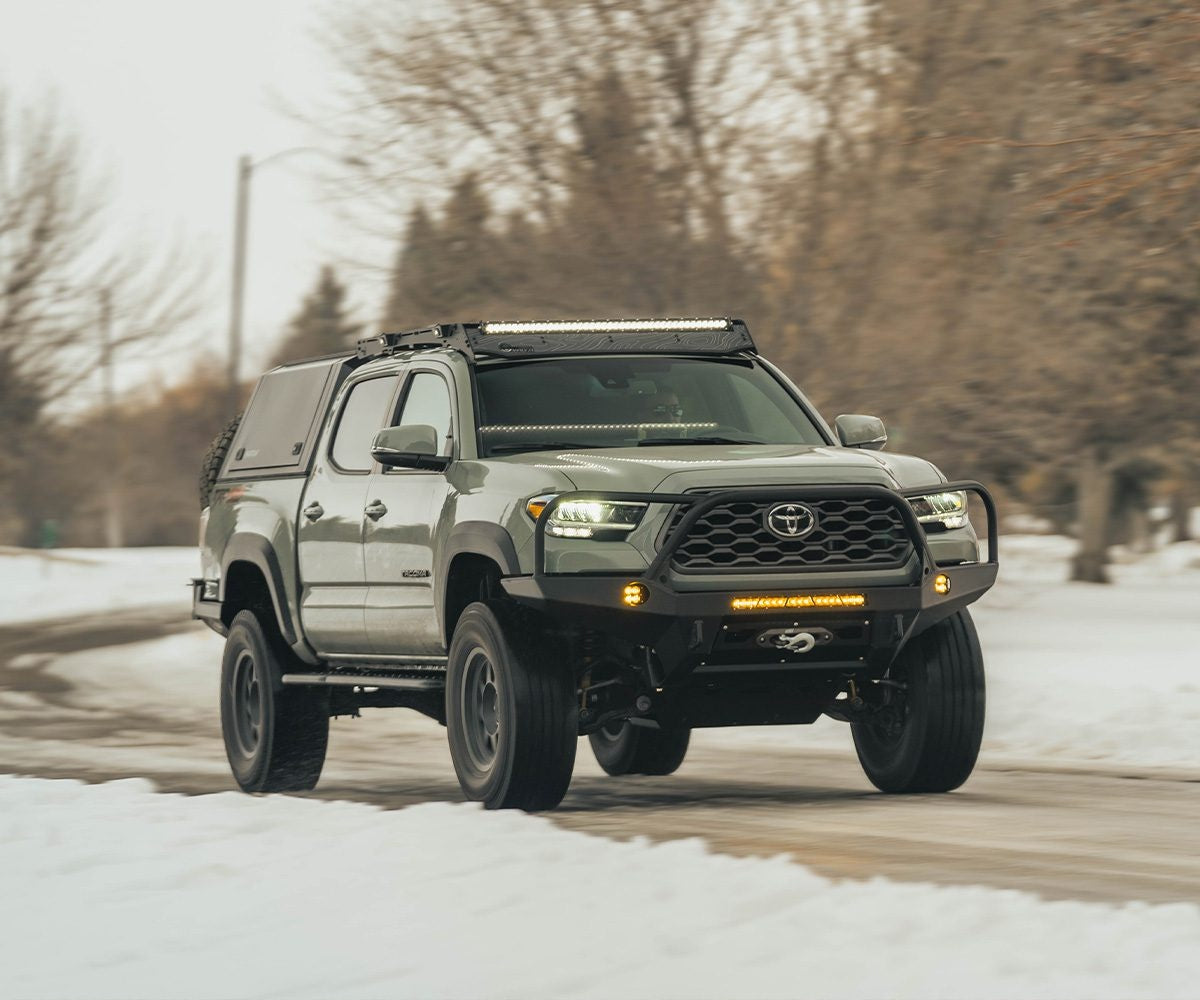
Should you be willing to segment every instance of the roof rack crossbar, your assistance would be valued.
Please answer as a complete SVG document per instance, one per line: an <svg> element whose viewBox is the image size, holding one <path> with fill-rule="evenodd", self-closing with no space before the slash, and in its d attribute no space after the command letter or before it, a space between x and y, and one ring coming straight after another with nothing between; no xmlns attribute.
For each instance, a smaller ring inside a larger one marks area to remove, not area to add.
<svg viewBox="0 0 1200 1000"><path fill-rule="evenodd" d="M460 324L441 324L415 330L402 332L385 332L373 337L357 340L357 357L362 358L370 358L416 350L451 347L470 352Z"/></svg>

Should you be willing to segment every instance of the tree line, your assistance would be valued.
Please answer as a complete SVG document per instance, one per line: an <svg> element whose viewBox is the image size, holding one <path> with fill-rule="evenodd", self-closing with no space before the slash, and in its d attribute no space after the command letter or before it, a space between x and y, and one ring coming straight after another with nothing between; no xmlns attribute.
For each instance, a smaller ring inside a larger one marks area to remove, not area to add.
<svg viewBox="0 0 1200 1000"><path fill-rule="evenodd" d="M1143 537L1152 505L1170 504L1176 537L1184 537L1200 479L1200 118L1200 66L1193 57L1200 18L1189 4L1160 0L1138 5L920 0L731 4L718 0L654 0L645 3L453 0L433 19L367 5L340 21L334 36L353 86L340 136L382 195L433 160L446 189L439 206L414 205L401 238L385 320L396 328L461 315L743 314L760 342L829 411L872 409L888 418L896 446L930 456L951 474L983 477L1013 506L1040 511L1080 536L1075 578L1104 581L1110 541Z"/></svg>
<svg viewBox="0 0 1200 1000"><path fill-rule="evenodd" d="M331 137L357 172L353 188L371 216L399 219L387 298L365 325L349 314L344 287L327 268L284 332L279 358L322 353L377 327L399 329L454 319L736 313L747 319L763 352L778 360L826 412L877 412L887 420L895 448L927 455L952 477L980 477L1000 494L1004 509L1033 511L1080 537L1075 577L1103 581L1111 541L1144 539L1150 509L1168 504L1180 538L1200 489L1200 200L1200 70L1192 56L1200 19L1187 3L1151 0L1140 5L922 0L817 0L804 6L775 0L449 0L433 9L364 4L332 11L328 38L343 62L343 109Z"/></svg>

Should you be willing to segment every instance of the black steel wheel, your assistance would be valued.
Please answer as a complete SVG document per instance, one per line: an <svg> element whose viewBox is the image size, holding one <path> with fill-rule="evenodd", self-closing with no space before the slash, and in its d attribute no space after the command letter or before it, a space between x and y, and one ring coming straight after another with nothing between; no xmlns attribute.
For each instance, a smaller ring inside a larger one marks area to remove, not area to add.
<svg viewBox="0 0 1200 1000"><path fill-rule="evenodd" d="M633 725L624 719L609 723L589 736L589 741L597 761L606 773L613 776L636 774L663 776L674 773L683 762L690 742L690 728L663 726L657 729Z"/></svg>
<svg viewBox="0 0 1200 1000"><path fill-rule="evenodd" d="M253 654L249 649L242 648L237 652L230 681L230 727L237 754L240 758L249 759L257 753L261 742L264 708L259 676L260 672Z"/></svg>
<svg viewBox="0 0 1200 1000"><path fill-rule="evenodd" d="M449 746L460 785L468 799L483 802L487 808L518 808L530 811L550 809L559 803L569 787L579 737L574 679L568 667L554 657L551 647L540 639L535 628L523 627L516 610L501 601L474 602L460 615L450 647L447 670L446 715Z"/></svg>
<svg viewBox="0 0 1200 1000"><path fill-rule="evenodd" d="M292 656L271 623L264 625L256 613L248 610L240 612L232 621L226 642L222 668L220 702L223 735L230 767L240 787L247 792L307 791L316 785L323 766L329 737L328 692L285 688L280 680Z"/></svg>
<svg viewBox="0 0 1200 1000"><path fill-rule="evenodd" d="M474 647L469 654L462 681L463 731L465 745L473 766L479 773L489 770L495 763L500 736L500 708L495 667L482 647Z"/></svg>
<svg viewBox="0 0 1200 1000"><path fill-rule="evenodd" d="M972 620L965 608L911 640L901 653L891 672L891 678L903 685L873 720L852 724L854 744L865 774L878 789L889 793L946 792L961 786L970 776L977 759L983 733L985 710L985 681L982 654Z"/></svg>

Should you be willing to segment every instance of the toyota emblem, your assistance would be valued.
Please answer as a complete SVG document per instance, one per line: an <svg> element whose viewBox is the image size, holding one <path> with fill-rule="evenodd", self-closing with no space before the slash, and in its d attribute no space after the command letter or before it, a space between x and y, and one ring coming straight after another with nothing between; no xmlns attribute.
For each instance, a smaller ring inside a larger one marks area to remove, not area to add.
<svg viewBox="0 0 1200 1000"><path fill-rule="evenodd" d="M781 503L770 508L765 517L766 527L777 536L787 539L804 537L814 530L817 524L815 512L808 506L796 503Z"/></svg>

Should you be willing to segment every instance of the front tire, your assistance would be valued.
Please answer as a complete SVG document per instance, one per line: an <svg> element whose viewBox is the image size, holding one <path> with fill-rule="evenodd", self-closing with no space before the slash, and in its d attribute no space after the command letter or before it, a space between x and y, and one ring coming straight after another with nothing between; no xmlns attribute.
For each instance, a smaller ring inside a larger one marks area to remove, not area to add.
<svg viewBox="0 0 1200 1000"><path fill-rule="evenodd" d="M978 756L984 726L985 686L983 659L975 628L965 608L917 636L904 648L891 672L892 679L907 685L880 721L853 723L852 730L855 747L865 774L877 788L888 793L946 792L961 786L972 772Z"/></svg>
<svg viewBox="0 0 1200 1000"><path fill-rule="evenodd" d="M612 776L635 774L659 776L672 774L681 766L688 748L691 730L686 727L664 727L657 729L631 725L626 719L609 724L589 735L589 741L597 761L605 772Z"/></svg>
<svg viewBox="0 0 1200 1000"><path fill-rule="evenodd" d="M578 739L578 721L574 679L568 666L553 656L552 647L538 636L535 628L523 627L517 611L500 600L469 604L458 620L449 650L446 689L446 713L449 747L460 785L467 799L483 802L488 809L515 808L533 811L555 808L565 795L572 776Z"/></svg>
<svg viewBox="0 0 1200 1000"><path fill-rule="evenodd" d="M240 611L231 622L223 656L220 701L222 729L229 765L240 788L247 792L274 792L305 791L315 787L323 767L328 741L329 721L327 692L285 688L281 680L292 655L271 623L264 625L254 611Z"/></svg>

